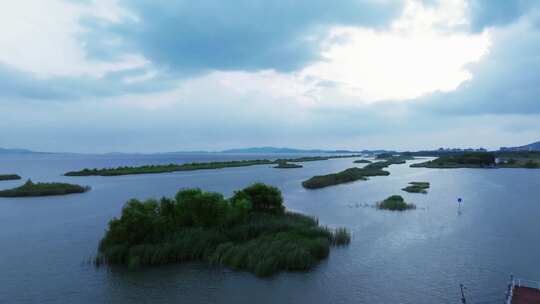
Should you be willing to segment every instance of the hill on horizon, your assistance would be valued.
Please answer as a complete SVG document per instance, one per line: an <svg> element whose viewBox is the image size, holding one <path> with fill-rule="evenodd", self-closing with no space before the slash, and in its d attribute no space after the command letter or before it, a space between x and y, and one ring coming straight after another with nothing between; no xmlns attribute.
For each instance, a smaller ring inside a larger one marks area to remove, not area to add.
<svg viewBox="0 0 540 304"><path fill-rule="evenodd" d="M538 141L533 143L521 146L515 147L501 147L500 150L503 151L540 151L540 141Z"/></svg>

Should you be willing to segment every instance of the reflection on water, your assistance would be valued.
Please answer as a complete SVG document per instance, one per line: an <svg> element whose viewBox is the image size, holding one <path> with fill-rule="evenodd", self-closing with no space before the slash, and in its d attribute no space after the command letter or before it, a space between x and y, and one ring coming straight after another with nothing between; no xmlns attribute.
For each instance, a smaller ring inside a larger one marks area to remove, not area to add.
<svg viewBox="0 0 540 304"><path fill-rule="evenodd" d="M353 166L351 158L305 163L303 169L277 170L265 165L261 166L205 171L111 177L62 177L62 173L87 167L103 167L193 161L268 158L272 156L257 155L189 154L152 156L84 156L70 155L2 156L0 160L0 172L13 173L38 181L68 181L91 186L93 191L78 195L36 198L0 199L0 239L2 246L0 257L0 303L252 303L255 298L258 303L453 303L459 302L459 283L466 285L471 298L478 302L489 295L491 299L503 299L506 281L511 273L521 277L540 279L540 268L536 264L540 253L539 230L540 202L540 170L510 169L488 170L461 169L453 170L437 170L396 165L389 168L391 175L344 185L309 191L301 188L301 181L314 175L333 172ZM284 273L262 280L248 273L236 272L199 263L148 268L130 271L120 267L96 269L82 262L93 255L109 219L117 215L126 199L171 196L180 188L198 187L231 195L233 191L259 180L282 188L288 208L317 216L323 225L348 227L354 234L351 246L332 250L330 257L310 273ZM392 194L401 194L408 201L415 203L420 209L399 213L354 206L368 206ZM427 195L407 193L399 190L412 181L428 181L432 184ZM0 189L21 185L23 181L0 182ZM457 205L456 197L463 197L462 207Z"/></svg>

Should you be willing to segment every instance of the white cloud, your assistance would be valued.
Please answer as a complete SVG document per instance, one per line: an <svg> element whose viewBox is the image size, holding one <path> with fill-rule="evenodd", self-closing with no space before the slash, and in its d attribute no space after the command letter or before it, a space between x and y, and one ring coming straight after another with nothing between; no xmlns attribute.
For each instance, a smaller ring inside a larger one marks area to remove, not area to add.
<svg viewBox="0 0 540 304"><path fill-rule="evenodd" d="M409 1L401 17L393 22L389 29L379 31L361 27L334 27L325 42L322 55L323 59L293 73L281 73L271 70L254 72L238 71L217 71L183 82L181 91L193 91L199 88L210 97L224 95L235 96L239 99L248 97L266 99L271 103L281 102L294 103L307 107L334 107L356 105L388 100L407 100L438 91L447 92L455 90L459 85L473 77L468 68L469 64L478 61L488 52L490 45L490 36L488 32L473 34L463 30L468 23L466 12L467 6L463 0L442 1L435 6L425 7L420 1ZM155 108L174 104L173 100L158 102L151 98L146 101L142 100L134 104Z"/></svg>
<svg viewBox="0 0 540 304"><path fill-rule="evenodd" d="M443 1L436 8L426 9L416 1L410 1L401 18L395 21L389 30L379 31L364 28L342 27L334 28L330 35L327 49L323 54L325 60L308 67L302 73L306 75L340 83L341 94L365 102L412 99L436 91L450 92L472 77L466 66L471 63L479 60L489 49L489 36L487 32L480 34L472 34L454 30L467 23L464 17L466 7L463 1ZM333 41L344 41L338 44Z"/></svg>
<svg viewBox="0 0 540 304"><path fill-rule="evenodd" d="M58 0L18 0L3 3L0 12L0 63L26 72L30 72L39 77L64 76L85 76L102 77L105 73L132 69L146 66L150 63L142 56L138 54L126 54L117 61L112 62L91 60L87 58L83 45L76 37L85 31L79 24L80 18L85 17L96 17L112 22L118 22L124 18L134 18L119 7L115 0L103 0L95 1L90 4L84 4Z"/></svg>

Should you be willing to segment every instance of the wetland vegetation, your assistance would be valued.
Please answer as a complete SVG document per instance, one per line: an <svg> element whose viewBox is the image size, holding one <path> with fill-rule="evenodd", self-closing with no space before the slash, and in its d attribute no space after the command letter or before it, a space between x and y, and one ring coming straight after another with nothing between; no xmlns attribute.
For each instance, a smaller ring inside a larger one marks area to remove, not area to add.
<svg viewBox="0 0 540 304"><path fill-rule="evenodd" d="M353 167L336 173L314 176L302 183L303 187L309 189L316 189L334 185L352 182L360 180L366 180L372 176L385 176L390 175L390 172L382 170L394 164L402 164L406 162L405 158L398 156L393 156L382 161L373 162L362 168Z"/></svg>
<svg viewBox="0 0 540 304"><path fill-rule="evenodd" d="M90 190L90 187L86 186L82 186L73 184L63 183L35 183L30 180L28 180L24 185L11 189L0 191L0 197L31 197L40 196L63 195L77 193L83 193Z"/></svg>
<svg viewBox="0 0 540 304"><path fill-rule="evenodd" d="M101 241L95 261L96 265L107 264L119 264L135 267L143 265L155 265L193 261L204 261L214 265L252 272L258 276L267 276L282 271L306 271L315 266L319 261L328 257L331 246L347 245L351 241L350 233L344 228L333 230L320 226L316 218L287 211L283 204L282 194L279 189L261 183L257 183L237 192L229 199L224 198L222 194L194 189L181 190L174 198L151 199L145 201L131 200L124 206L120 217L111 220L105 235Z"/></svg>
<svg viewBox="0 0 540 304"><path fill-rule="evenodd" d="M15 174L0 174L0 181L14 180L18 180L22 178L19 175Z"/></svg>
<svg viewBox="0 0 540 304"><path fill-rule="evenodd" d="M427 194L427 189L431 188L430 187L430 183L428 182L410 182L408 186L402 189L404 191L412 193L420 193Z"/></svg>
<svg viewBox="0 0 540 304"><path fill-rule="evenodd" d="M473 152L471 153L467 153L452 155L448 155L442 156L436 159L421 163L411 165L411 167L439 168L491 168L495 167L496 157L494 153L484 152Z"/></svg>
<svg viewBox="0 0 540 304"><path fill-rule="evenodd" d="M288 159L284 159L270 160L266 159L252 160L246 160L219 162L207 162L195 163L177 164L155 165L133 166L124 166L113 168L92 169L86 168L79 171L71 171L64 174L66 176L113 176L137 174L151 174L201 170L218 169L236 167L241 167L259 165L275 164L279 167L280 163L289 163L315 161L320 161L339 158L357 157L360 155L337 155L333 156L317 156L303 157Z"/></svg>
<svg viewBox="0 0 540 304"><path fill-rule="evenodd" d="M365 159L358 159L360 160L356 160L352 163L358 163L362 164L363 163L367 164L372 163L372 161Z"/></svg>
<svg viewBox="0 0 540 304"><path fill-rule="evenodd" d="M285 161L281 161L273 168L282 169L288 169L301 168L304 166L297 164L293 163L289 163Z"/></svg>
<svg viewBox="0 0 540 304"><path fill-rule="evenodd" d="M416 209L416 205L409 203L405 202L403 198L399 195L393 195L376 204L376 209L395 211L403 211L411 209Z"/></svg>

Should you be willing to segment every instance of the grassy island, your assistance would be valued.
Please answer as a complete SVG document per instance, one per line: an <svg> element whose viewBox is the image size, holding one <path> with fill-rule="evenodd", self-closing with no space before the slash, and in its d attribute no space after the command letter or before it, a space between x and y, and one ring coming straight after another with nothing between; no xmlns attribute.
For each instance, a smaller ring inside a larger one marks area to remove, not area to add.
<svg viewBox="0 0 540 304"><path fill-rule="evenodd" d="M14 174L3 174L5 175L0 175L0 181L14 180L18 180L22 178L18 175Z"/></svg>
<svg viewBox="0 0 540 304"><path fill-rule="evenodd" d="M65 183L34 183L29 179L25 184L19 187L7 190L0 191L0 197L29 197L42 196L59 195L63 195L75 193L83 193L91 189L90 187L71 184Z"/></svg>
<svg viewBox="0 0 540 304"><path fill-rule="evenodd" d="M350 168L340 172L326 175L315 176L307 180L302 183L303 187L309 189L316 189L339 184L351 182L359 180L367 180L369 176L385 176L390 174L390 173L379 168L367 168L371 165L369 165L363 168Z"/></svg>
<svg viewBox="0 0 540 304"><path fill-rule="evenodd" d="M372 161L365 159L358 159L360 160L356 160L352 163L358 163L362 164L363 163L367 164L372 163Z"/></svg>
<svg viewBox="0 0 540 304"><path fill-rule="evenodd" d="M307 180L302 183L303 187L309 189L315 189L361 180L366 180L372 176L385 176L390 175L390 172L381 169L386 168L394 164L402 164L407 161L402 157L395 157L393 156L383 161L373 162L362 168L353 167L340 172L325 175L315 176Z"/></svg>
<svg viewBox="0 0 540 304"><path fill-rule="evenodd" d="M238 161L218 162L196 163L179 164L157 165L151 165L132 167L125 166L124 167L97 169L84 169L80 171L73 171L65 173L66 176L112 176L136 174L150 174L183 171L205 170L212 169L219 169L233 167L239 167L268 164L273 164L274 162L270 160L262 159L264 160L246 160Z"/></svg>
<svg viewBox="0 0 540 304"><path fill-rule="evenodd" d="M274 168L283 169L287 169L302 168L303 166L298 164L290 163L283 161L282 161L277 164L279 165L274 166Z"/></svg>
<svg viewBox="0 0 540 304"><path fill-rule="evenodd" d="M188 171L203 170L250 166L259 165L277 164L278 168L280 163L319 161L340 158L358 157L358 155L339 155L335 156L324 156L302 157L290 159L278 159L273 161L265 159L253 160L244 160L221 162L189 163L185 164L150 165L129 167L131 166L125 166L113 168L92 169L86 168L79 171L71 171L64 174L66 176L113 176L139 174L149 174L166 173L182 171ZM294 167L286 167L290 169Z"/></svg>
<svg viewBox="0 0 540 304"><path fill-rule="evenodd" d="M497 153L497 168L517 168L536 169L540 168L540 153L533 151L519 151L513 152L501 152Z"/></svg>
<svg viewBox="0 0 540 304"><path fill-rule="evenodd" d="M350 241L350 233L343 228L333 231L319 225L315 218L285 210L281 193L277 188L257 183L235 193L230 199L226 199L219 193L201 191L200 189L189 189L178 192L174 199L164 198L158 201L150 199L145 201L131 200L124 206L120 218L112 219L104 237L100 242L95 264L119 264L134 267L142 265L155 265L193 261L204 261L214 265L252 272L258 276L266 276L282 271L305 271L315 266L318 261L327 257L331 246L347 245Z"/></svg>
<svg viewBox="0 0 540 304"><path fill-rule="evenodd" d="M487 152L475 152L473 153L465 153L457 155L452 155L442 156L434 160L429 161L421 163L411 165L411 167L439 168L443 169L446 168L494 168L496 158L495 154Z"/></svg>
<svg viewBox="0 0 540 304"><path fill-rule="evenodd" d="M405 161L414 159L414 156L409 154L402 154L384 153L380 153L382 154L377 154L375 158L378 160L395 160L399 159Z"/></svg>
<svg viewBox="0 0 540 304"><path fill-rule="evenodd" d="M430 183L428 182L410 182L408 186L402 189L404 191L412 193L419 193L426 194L428 189L430 188Z"/></svg>
<svg viewBox="0 0 540 304"><path fill-rule="evenodd" d="M376 208L378 209L394 211L402 211L412 209L416 209L416 206L414 204L406 203L403 198L399 195L393 195L382 201L376 204Z"/></svg>

